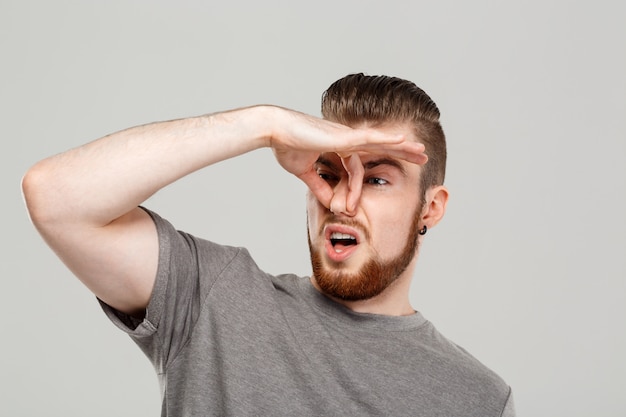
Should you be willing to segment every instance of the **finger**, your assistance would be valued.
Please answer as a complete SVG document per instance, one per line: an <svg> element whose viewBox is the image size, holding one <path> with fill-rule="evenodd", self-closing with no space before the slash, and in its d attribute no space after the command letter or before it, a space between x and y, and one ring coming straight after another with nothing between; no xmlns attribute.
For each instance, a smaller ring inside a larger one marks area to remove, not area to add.
<svg viewBox="0 0 626 417"><path fill-rule="evenodd" d="M381 155L403 160L420 165L426 164L428 157L424 152L426 147L421 143L415 142L405 142L400 144L388 145L372 144L360 146L356 148L356 152L362 152ZM338 152L339 157L346 157L350 153L344 152Z"/></svg>
<svg viewBox="0 0 626 417"><path fill-rule="evenodd" d="M390 133L375 129L352 129L352 137L350 141L353 146L376 145L389 145L402 143L407 140L406 134Z"/></svg>
<svg viewBox="0 0 626 417"><path fill-rule="evenodd" d="M364 147L372 146L381 146L398 144L407 140L404 134L384 132L376 129L362 128L353 128L342 125L338 125L333 129L326 131L327 135L325 136L324 144L320 143L323 146L327 148L323 151L332 151L338 153L342 153L342 156L346 156L351 153ZM330 149L325 146L330 145Z"/></svg>
<svg viewBox="0 0 626 417"><path fill-rule="evenodd" d="M393 158L398 159L404 160L408 162L420 165L424 165L428 161L428 157L425 153L425 147L423 144L414 142L409 142L400 146L388 148L385 151L386 155Z"/></svg>
<svg viewBox="0 0 626 417"><path fill-rule="evenodd" d="M358 154L352 154L346 158L341 158L342 163L348 175L348 190L345 203L348 214L352 214L356 209L361 196L364 174L364 168Z"/></svg>
<svg viewBox="0 0 626 417"><path fill-rule="evenodd" d="M321 178L314 170L310 170L303 174L298 177L306 184L309 189L321 204L327 208L330 208L330 204L333 197L333 191L329 184Z"/></svg>

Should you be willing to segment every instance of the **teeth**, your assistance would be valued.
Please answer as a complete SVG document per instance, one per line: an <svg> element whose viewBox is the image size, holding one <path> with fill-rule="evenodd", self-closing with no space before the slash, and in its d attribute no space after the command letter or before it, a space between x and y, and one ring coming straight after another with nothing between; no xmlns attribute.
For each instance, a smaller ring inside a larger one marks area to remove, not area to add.
<svg viewBox="0 0 626 417"><path fill-rule="evenodd" d="M343 240L348 239L352 240L356 240L356 237L348 234L337 232L333 232L330 236L331 239L334 239L339 240L339 239Z"/></svg>

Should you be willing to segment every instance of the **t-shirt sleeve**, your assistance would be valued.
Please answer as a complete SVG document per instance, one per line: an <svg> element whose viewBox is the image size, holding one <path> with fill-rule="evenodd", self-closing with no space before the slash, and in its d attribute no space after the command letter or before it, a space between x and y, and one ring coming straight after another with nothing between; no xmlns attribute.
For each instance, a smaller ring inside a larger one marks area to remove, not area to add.
<svg viewBox="0 0 626 417"><path fill-rule="evenodd" d="M218 245L177 230L170 223L151 211L144 209L152 218L156 226L159 242L159 253L157 273L154 286L144 319L137 319L116 310L100 300L100 304L109 319L132 338L150 359L158 372L162 372L170 361L174 358L190 336L203 304L213 285L223 271L233 260L242 249Z"/></svg>
<svg viewBox="0 0 626 417"><path fill-rule="evenodd" d="M512 391L509 388L509 394L505 406L501 415L501 417L515 417L516 415L513 397Z"/></svg>

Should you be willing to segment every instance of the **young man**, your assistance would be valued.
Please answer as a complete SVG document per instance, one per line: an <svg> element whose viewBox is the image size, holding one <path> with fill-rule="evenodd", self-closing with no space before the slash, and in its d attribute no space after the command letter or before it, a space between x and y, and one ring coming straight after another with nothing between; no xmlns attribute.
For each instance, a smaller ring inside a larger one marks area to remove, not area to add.
<svg viewBox="0 0 626 417"><path fill-rule="evenodd" d="M330 415L421 416L514 416L511 390L500 378L459 347L442 336L409 302L409 288L419 249L425 235L444 215L448 194L444 184L446 149L437 107L427 94L409 81L391 77L353 74L336 81L323 95L321 119L274 106L260 106L131 128L39 162L24 176L23 189L31 219L45 240L64 262L97 296L108 316L138 344L155 365L163 390L162 416ZM261 147L271 147L281 167L304 181L309 189L307 204L308 234L313 273L309 279L292 275L272 276L258 269L245 249L222 246L179 231L155 213L139 206L153 193L193 171Z"/></svg>

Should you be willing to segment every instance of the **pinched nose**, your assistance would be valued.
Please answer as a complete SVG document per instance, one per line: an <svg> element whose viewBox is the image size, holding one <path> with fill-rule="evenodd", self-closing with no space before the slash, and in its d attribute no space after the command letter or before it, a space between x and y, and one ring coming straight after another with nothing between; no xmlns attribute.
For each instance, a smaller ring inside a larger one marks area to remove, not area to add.
<svg viewBox="0 0 626 417"><path fill-rule="evenodd" d="M333 190L333 196L330 202L330 210L335 214L342 214L352 217L356 215L361 195L363 176L361 175L347 177L346 178L342 178L336 185Z"/></svg>
<svg viewBox="0 0 626 417"><path fill-rule="evenodd" d="M348 206L348 202L349 188L347 179L342 179L334 188L334 194L331 200L330 205L330 211L335 214L341 214L351 216L355 216L355 209L350 210Z"/></svg>
<svg viewBox="0 0 626 417"><path fill-rule="evenodd" d="M340 179L333 189L333 197L330 203L330 211L336 214L343 214L349 216L355 216L361 195L364 176L364 168L361 162L359 155L355 153L345 156L341 156L341 162L348 176Z"/></svg>

